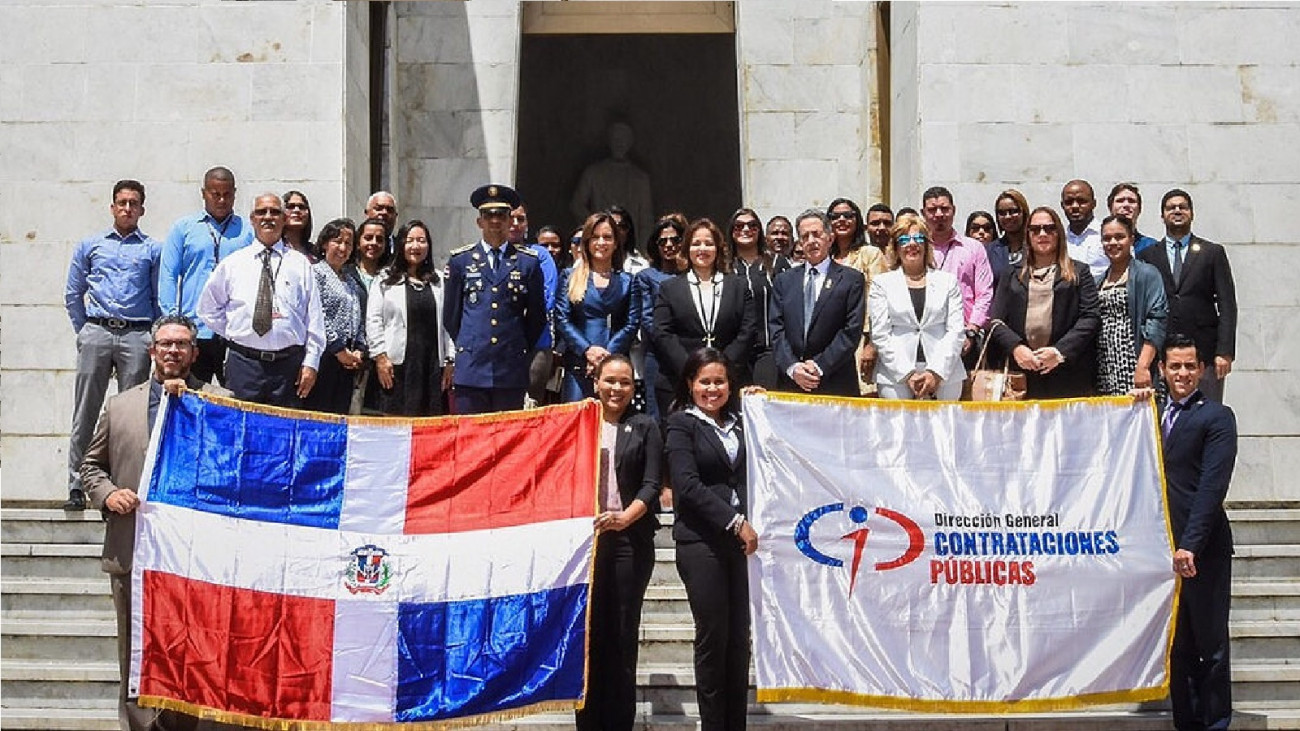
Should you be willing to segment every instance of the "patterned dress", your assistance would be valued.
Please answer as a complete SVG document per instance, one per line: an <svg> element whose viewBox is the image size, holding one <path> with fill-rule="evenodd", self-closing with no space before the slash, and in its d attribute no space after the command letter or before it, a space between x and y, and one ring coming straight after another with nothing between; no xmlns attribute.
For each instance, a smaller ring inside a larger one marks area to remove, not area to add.
<svg viewBox="0 0 1300 731"><path fill-rule="evenodd" d="M1134 385L1134 376L1137 366L1134 325L1130 317L1128 305L1128 272L1117 282L1103 282L1099 292L1099 302L1102 325L1098 340L1098 354L1097 383L1099 392L1104 395L1125 395Z"/></svg>

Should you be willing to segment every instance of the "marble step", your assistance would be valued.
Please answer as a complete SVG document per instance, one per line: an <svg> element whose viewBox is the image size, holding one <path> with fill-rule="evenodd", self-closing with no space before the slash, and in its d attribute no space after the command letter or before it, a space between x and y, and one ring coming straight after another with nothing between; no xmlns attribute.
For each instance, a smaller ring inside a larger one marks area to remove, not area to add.
<svg viewBox="0 0 1300 731"><path fill-rule="evenodd" d="M0 510L0 540L4 543L87 543L102 544L104 537L104 523L101 513L96 510L75 511L29 508L24 509L4 508Z"/></svg>
<svg viewBox="0 0 1300 731"><path fill-rule="evenodd" d="M102 543L87 544L65 543L4 543L0 548L0 575L8 577L22 577L56 579L90 579L103 577L101 566Z"/></svg>
<svg viewBox="0 0 1300 731"><path fill-rule="evenodd" d="M37 577L7 577L0 581L0 609L7 611L38 611L53 615L69 612L78 613L88 611L113 612L113 607L108 576L101 573L100 577L90 578L49 579Z"/></svg>
<svg viewBox="0 0 1300 731"><path fill-rule="evenodd" d="M1234 541L1238 546L1262 544L1300 544L1300 509L1292 508L1273 508L1271 509L1236 509L1228 511L1229 521L1232 529Z"/></svg>

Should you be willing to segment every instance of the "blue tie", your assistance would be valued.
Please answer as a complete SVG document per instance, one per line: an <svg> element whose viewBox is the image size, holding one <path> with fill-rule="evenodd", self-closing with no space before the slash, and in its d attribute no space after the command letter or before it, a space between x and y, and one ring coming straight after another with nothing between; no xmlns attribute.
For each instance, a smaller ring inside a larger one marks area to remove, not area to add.
<svg viewBox="0 0 1300 731"><path fill-rule="evenodd" d="M804 296L804 334L806 336L810 326L817 295L817 286L816 282L819 272L815 267L810 267L807 275Z"/></svg>
<svg viewBox="0 0 1300 731"><path fill-rule="evenodd" d="M1181 241L1174 241L1173 244L1175 252L1175 256L1172 267L1172 277L1175 285L1179 284L1183 262L1183 245Z"/></svg>
<svg viewBox="0 0 1300 731"><path fill-rule="evenodd" d="M1163 437L1167 439L1180 412L1188 407L1189 403L1184 403L1172 400L1167 404L1162 426Z"/></svg>
<svg viewBox="0 0 1300 731"><path fill-rule="evenodd" d="M495 248L491 248L489 253L490 259L490 268L494 273L498 270L500 251Z"/></svg>

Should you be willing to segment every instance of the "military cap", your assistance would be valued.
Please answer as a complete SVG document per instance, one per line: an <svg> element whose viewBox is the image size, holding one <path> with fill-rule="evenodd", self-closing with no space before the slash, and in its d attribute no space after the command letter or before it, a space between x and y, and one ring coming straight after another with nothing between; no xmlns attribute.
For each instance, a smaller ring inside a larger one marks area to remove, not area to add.
<svg viewBox="0 0 1300 731"><path fill-rule="evenodd" d="M516 191L506 185L490 184L476 189L470 196L471 205L480 210L497 209L504 209L511 210L518 207L522 204L522 200Z"/></svg>

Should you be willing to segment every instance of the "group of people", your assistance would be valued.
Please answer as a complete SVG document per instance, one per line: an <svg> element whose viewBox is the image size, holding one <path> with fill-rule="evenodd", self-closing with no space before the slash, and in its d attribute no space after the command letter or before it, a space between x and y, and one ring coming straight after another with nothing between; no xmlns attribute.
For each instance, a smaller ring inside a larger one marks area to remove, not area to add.
<svg viewBox="0 0 1300 731"><path fill-rule="evenodd" d="M650 578L661 490L672 486L677 563L695 621L696 686L704 729L744 728L749 656L747 557L760 539L746 519L745 458L738 396L747 388L839 396L956 400L970 368L982 360L1026 373L1030 399L1149 392L1157 383L1158 362L1176 355L1189 362L1167 381L1171 412L1185 424L1197 413L1214 414L1215 426L1199 430L1195 452L1232 413L1218 403L1235 352L1235 294L1224 248L1192 235L1192 196L1175 188L1162 196L1163 241L1141 236L1134 227L1142 206L1137 185L1121 182L1108 197L1111 214L1098 222L1091 185L1073 180L1062 191L1061 209L1029 206L1021 192L1008 189L957 233L953 195L941 186L924 191L920 210L858 205L847 198L764 223L754 210L741 207L723 225L674 213L656 219L640 252L630 215L618 209L591 213L572 236L545 225L531 239L526 204L510 186L485 184L470 195L482 238L434 262L435 233L419 219L398 225L396 198L385 191L370 196L360 225L341 217L323 225L313 244L311 206L302 192L257 195L248 222L234 212L235 175L218 166L203 177L204 211L178 220L162 243L139 232L145 187L128 179L113 186L113 228L79 244L70 267L66 304L78 336L77 404L73 423L69 509L85 508L87 488L95 507L125 518L134 510L134 486L112 448L116 408L155 411L166 379L193 388L218 380L234 397L266 404L331 412L421 416L514 410L530 401L598 399L604 416L598 546L591 599L591 680L580 728L631 727L641 604ZM1218 501L1189 500L1175 523L1180 552L1219 554L1227 527ZM1200 630L1183 656L1195 673L1216 652L1226 678L1226 593L1221 648ZM1236 441L1232 424L1232 452L1226 463L1195 464L1185 490L1195 494L1207 470L1225 493ZM111 403L86 453L112 372L124 396ZM129 571L129 547L104 566L112 574ZM1183 573L1194 559L1176 557L1176 570ZM1197 537L1184 546L1179 524ZM132 429L147 434L144 411Z"/></svg>

